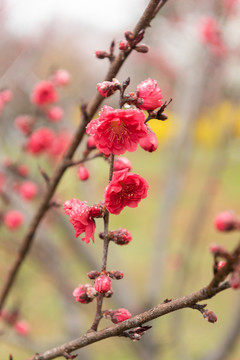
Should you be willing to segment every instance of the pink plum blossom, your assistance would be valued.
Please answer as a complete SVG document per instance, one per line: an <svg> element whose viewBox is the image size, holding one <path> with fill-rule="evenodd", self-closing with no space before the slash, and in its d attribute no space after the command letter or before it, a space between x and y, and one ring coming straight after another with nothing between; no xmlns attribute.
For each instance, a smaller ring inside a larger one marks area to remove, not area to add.
<svg viewBox="0 0 240 360"><path fill-rule="evenodd" d="M113 214L118 214L127 206L132 208L137 207L139 202L143 199L147 197L148 184L147 184L146 180L137 174L129 173L127 169L123 170L114 172L113 177L106 188L105 193L105 205L108 211Z"/></svg>
<svg viewBox="0 0 240 360"><path fill-rule="evenodd" d="M81 234L85 232L85 237L81 239L87 243L89 243L91 238L94 243L94 240L95 223L90 213L91 209L88 205L87 202L83 202L77 199L72 199L66 201L63 206L64 211L66 215L70 216L70 221L72 224L75 230L75 236L77 237Z"/></svg>
<svg viewBox="0 0 240 360"><path fill-rule="evenodd" d="M108 106L104 106L98 119L94 119L87 125L87 133L93 136L98 150L108 156L112 153L118 155L122 154L128 151L132 152L136 150L140 139L147 135L147 130L144 122L145 118L143 112L137 109L115 110Z"/></svg>
<svg viewBox="0 0 240 360"><path fill-rule="evenodd" d="M163 97L161 91L161 90L158 86L158 82L155 80L149 78L149 79L146 80L140 83L137 87L137 91L138 97L142 99L145 102L141 105L138 105L139 108L143 110L148 110L150 111L155 109L161 106L162 105L162 101L161 100Z"/></svg>

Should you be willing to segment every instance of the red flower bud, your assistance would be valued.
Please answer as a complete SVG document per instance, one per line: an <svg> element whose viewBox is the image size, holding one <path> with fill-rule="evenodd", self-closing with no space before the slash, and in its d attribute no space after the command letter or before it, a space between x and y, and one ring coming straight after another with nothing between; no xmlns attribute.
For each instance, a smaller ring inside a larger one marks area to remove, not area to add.
<svg viewBox="0 0 240 360"><path fill-rule="evenodd" d="M217 269L219 270L226 265L226 261L219 261L217 265Z"/></svg>
<svg viewBox="0 0 240 360"><path fill-rule="evenodd" d="M127 169L130 171L132 169L132 165L130 161L130 160L125 157L119 157L114 160L114 171L118 171L122 170Z"/></svg>
<svg viewBox="0 0 240 360"><path fill-rule="evenodd" d="M127 309L121 308L120 309L114 310L106 310L103 314L104 317L110 319L114 324L121 322L130 318L131 318L131 314Z"/></svg>
<svg viewBox="0 0 240 360"><path fill-rule="evenodd" d="M237 221L236 217L232 212L228 211L224 211L224 212L219 213L216 217L214 221L215 228L220 231L226 232L229 231L234 230L236 227L236 221Z"/></svg>
<svg viewBox="0 0 240 360"><path fill-rule="evenodd" d="M73 292L73 296L75 297L76 301L81 303L86 304L92 301L97 294L97 293L91 284L87 284L83 285L78 286L80 287L75 288Z"/></svg>
<svg viewBox="0 0 240 360"><path fill-rule="evenodd" d="M104 206L101 204L97 204L91 207L90 208L90 213L89 213L92 218L102 218L104 215Z"/></svg>
<svg viewBox="0 0 240 360"><path fill-rule="evenodd" d="M119 50L125 50L123 51L130 49L130 47L128 41L120 41L119 44Z"/></svg>
<svg viewBox="0 0 240 360"><path fill-rule="evenodd" d="M158 146L158 141L156 136L154 132L147 126L148 130L148 133L146 137L142 138L139 140L139 144L145 151L152 152L156 150Z"/></svg>
<svg viewBox="0 0 240 360"><path fill-rule="evenodd" d="M95 141L93 136L89 136L87 142L87 148L90 150L92 150L96 148L96 146Z"/></svg>
<svg viewBox="0 0 240 360"><path fill-rule="evenodd" d="M127 245L132 239L131 233L126 229L122 228L119 229L114 231L110 231L108 234L110 240L114 241L116 244L121 245Z"/></svg>
<svg viewBox="0 0 240 360"><path fill-rule="evenodd" d="M103 51L95 51L95 56L100 59L103 59L110 56L109 55L107 52Z"/></svg>
<svg viewBox="0 0 240 360"><path fill-rule="evenodd" d="M230 284L233 289L238 289L240 286L240 263L238 263L238 264L235 268L235 270L234 270L230 279Z"/></svg>
<svg viewBox="0 0 240 360"><path fill-rule="evenodd" d="M58 106L53 106L55 107L50 108L47 113L47 118L48 116L49 121L53 122L57 122L61 120L63 118L64 112L62 108Z"/></svg>
<svg viewBox="0 0 240 360"><path fill-rule="evenodd" d="M89 171L82 165L81 164L78 170L78 178L82 181L84 181L88 179L90 174L89 175Z"/></svg>
<svg viewBox="0 0 240 360"><path fill-rule="evenodd" d="M11 210L7 212L4 218L4 223L6 226L8 228L12 230L19 228L22 224L24 220L22 213L16 210Z"/></svg>
<svg viewBox="0 0 240 360"><path fill-rule="evenodd" d="M102 276L97 277L95 281L94 286L95 290L100 293L104 293L103 294L107 292L111 289L111 281L109 277L105 275L100 275Z"/></svg>
<svg viewBox="0 0 240 360"><path fill-rule="evenodd" d="M29 334L30 330L30 328L28 322L24 320L19 320L21 321L17 321L14 325L14 328L18 334L22 335L23 336L27 336Z"/></svg>

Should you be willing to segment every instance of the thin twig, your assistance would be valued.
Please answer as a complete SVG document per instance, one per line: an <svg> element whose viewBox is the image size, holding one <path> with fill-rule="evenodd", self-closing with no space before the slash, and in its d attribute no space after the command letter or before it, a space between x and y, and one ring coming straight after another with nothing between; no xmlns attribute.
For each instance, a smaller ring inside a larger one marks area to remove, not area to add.
<svg viewBox="0 0 240 360"><path fill-rule="evenodd" d="M86 111L87 116L82 116L82 120L76 131L72 141L63 159L56 169L49 181L49 186L46 193L41 202L31 222L27 233L21 243L17 256L6 277L0 295L0 309L2 308L13 284L17 276L17 274L25 258L29 251L38 227L46 213L49 207L49 203L52 198L59 183L68 166L69 160L71 160L78 146L81 142L85 133L85 128L87 124L91 119L104 99L100 94L97 94L89 104ZM140 30L147 28L152 20L152 16L157 7L161 2L161 0L151 0L145 10L135 27L133 34L136 36ZM131 52L131 48L126 52L121 51L119 54L111 64L108 72L104 80L107 81L111 81L117 74L128 56Z"/></svg>

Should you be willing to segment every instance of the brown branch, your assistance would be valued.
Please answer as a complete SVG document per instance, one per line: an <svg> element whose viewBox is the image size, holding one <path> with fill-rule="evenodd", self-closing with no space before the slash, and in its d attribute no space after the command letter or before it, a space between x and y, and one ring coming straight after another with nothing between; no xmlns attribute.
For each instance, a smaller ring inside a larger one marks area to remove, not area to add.
<svg viewBox="0 0 240 360"><path fill-rule="evenodd" d="M85 128L87 124L91 119L104 99L100 94L97 94L89 104L85 114L83 114L81 123L77 129L72 142L69 147L63 159L55 171L49 182L49 186L45 195L42 200L30 225L27 234L23 239L14 262L7 275L0 294L0 309L3 307L10 290L16 278L18 272L31 246L38 227L49 208L49 203L52 198L59 183L68 166L69 160L71 160L78 146L81 142L85 133ZM135 27L133 34L136 35L141 30L149 26L153 14L160 3L164 5L166 1L156 0L150 0L148 5ZM122 50L111 64L108 72L105 78L105 81L111 81L116 75L128 56L131 52L131 49L125 52Z"/></svg>
<svg viewBox="0 0 240 360"><path fill-rule="evenodd" d="M223 266L215 275L212 280L206 288L209 294L211 294L212 290L215 288L225 279L227 275L231 273L233 269L235 264L239 261L240 251L240 243L228 259L226 265Z"/></svg>
<svg viewBox="0 0 240 360"><path fill-rule="evenodd" d="M44 352L44 353L36 355L26 360L48 360L56 358L62 356L64 352L70 353L78 349L82 348L86 346L110 337L119 336L125 331L139 326L145 323L177 310L190 307L200 301L208 299L212 297L218 293L230 287L228 280L227 282L222 283L218 288L212 288L211 293L208 292L206 287L196 292L186 296L177 299L172 301L162 303L147 311L137 315L121 323L111 327L106 328L97 332L90 332L85 334L79 338Z"/></svg>

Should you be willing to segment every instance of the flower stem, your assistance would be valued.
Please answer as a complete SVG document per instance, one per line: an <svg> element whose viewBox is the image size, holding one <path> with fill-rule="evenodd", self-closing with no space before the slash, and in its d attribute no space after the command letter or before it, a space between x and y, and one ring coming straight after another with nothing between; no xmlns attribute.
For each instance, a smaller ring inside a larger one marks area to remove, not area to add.
<svg viewBox="0 0 240 360"><path fill-rule="evenodd" d="M107 209L104 216L104 245L103 252L102 267L102 271L105 270L106 270L107 259L109 242L108 236L109 228L109 213ZM112 154L111 154L110 158L110 162L109 179L109 183L112 179L113 175L113 173L114 155Z"/></svg>
<svg viewBox="0 0 240 360"><path fill-rule="evenodd" d="M108 210L105 210L104 221L104 242L103 251L102 266L101 271L102 271L106 270L109 242L108 234L109 230L109 214ZM97 331L98 326L100 321L102 317L102 306L104 294L99 294L97 298L97 306L96 311L95 318L91 327L91 330ZM112 179L113 175L113 173L114 155L112 154L111 153L110 160L109 181L109 183Z"/></svg>

